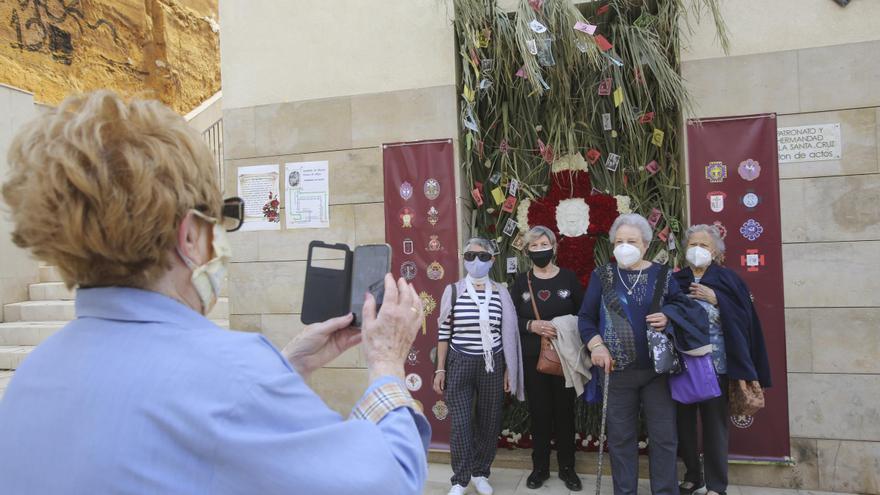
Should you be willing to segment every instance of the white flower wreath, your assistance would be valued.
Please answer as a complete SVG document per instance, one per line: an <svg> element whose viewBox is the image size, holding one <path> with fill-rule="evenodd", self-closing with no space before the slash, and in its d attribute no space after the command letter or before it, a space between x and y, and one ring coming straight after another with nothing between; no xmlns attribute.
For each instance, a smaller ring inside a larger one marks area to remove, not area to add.
<svg viewBox="0 0 880 495"><path fill-rule="evenodd" d="M519 204L517 208L517 221L519 230L524 233L530 229L528 218L528 214L531 204L531 200L526 198L522 200Z"/></svg>

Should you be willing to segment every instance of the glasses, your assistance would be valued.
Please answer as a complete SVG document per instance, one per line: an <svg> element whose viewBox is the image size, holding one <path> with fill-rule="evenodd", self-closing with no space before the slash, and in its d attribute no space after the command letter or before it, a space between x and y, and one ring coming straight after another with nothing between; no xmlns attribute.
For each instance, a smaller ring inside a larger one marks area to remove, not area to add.
<svg viewBox="0 0 880 495"><path fill-rule="evenodd" d="M196 207L193 211L201 218L211 223L218 223L228 232L234 232L241 228L244 220L244 201L240 198L236 197L232 197L224 200L219 221L215 218L206 215L204 211L209 209L205 206Z"/></svg>
<svg viewBox="0 0 880 495"><path fill-rule="evenodd" d="M481 262L489 262L492 258L492 254L484 251L478 252L469 251L464 253L463 257L465 261L473 261L478 258Z"/></svg>

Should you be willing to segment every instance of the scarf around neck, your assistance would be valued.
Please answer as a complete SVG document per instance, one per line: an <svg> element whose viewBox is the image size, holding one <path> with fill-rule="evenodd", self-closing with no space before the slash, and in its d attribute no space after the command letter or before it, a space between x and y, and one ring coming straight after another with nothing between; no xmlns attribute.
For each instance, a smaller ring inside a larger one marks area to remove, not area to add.
<svg viewBox="0 0 880 495"><path fill-rule="evenodd" d="M490 373L494 371L493 348L489 312L492 296L492 284L488 277L478 278L474 278L468 275L465 281L468 294L470 298L478 308L479 312L479 323L482 347L485 366L485 370ZM484 299L481 303L475 288L475 284L484 284Z"/></svg>

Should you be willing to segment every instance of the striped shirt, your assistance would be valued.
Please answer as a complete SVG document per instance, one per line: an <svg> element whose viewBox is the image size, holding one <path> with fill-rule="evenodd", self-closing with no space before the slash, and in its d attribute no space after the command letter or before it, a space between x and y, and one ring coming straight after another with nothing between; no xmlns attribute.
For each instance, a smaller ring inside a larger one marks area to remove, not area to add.
<svg viewBox="0 0 880 495"><path fill-rule="evenodd" d="M451 347L459 352L471 355L483 355L481 332L479 324L479 308L466 291L459 294L450 317L439 327L439 341L451 341ZM502 304L500 294L497 289L493 289L489 309L489 315L493 348L493 353L501 350L502 345L501 338ZM476 290L478 298L483 303L485 295L484 290Z"/></svg>

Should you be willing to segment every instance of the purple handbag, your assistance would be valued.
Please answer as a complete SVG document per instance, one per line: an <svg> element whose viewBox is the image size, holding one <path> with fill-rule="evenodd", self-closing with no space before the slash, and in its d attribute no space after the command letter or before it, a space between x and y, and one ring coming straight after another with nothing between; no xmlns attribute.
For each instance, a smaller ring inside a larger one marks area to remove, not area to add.
<svg viewBox="0 0 880 495"><path fill-rule="evenodd" d="M721 396L720 386L715 372L711 353L701 356L691 356L681 352L683 369L681 373L670 375L669 381L672 398L679 403L691 404L700 402Z"/></svg>

